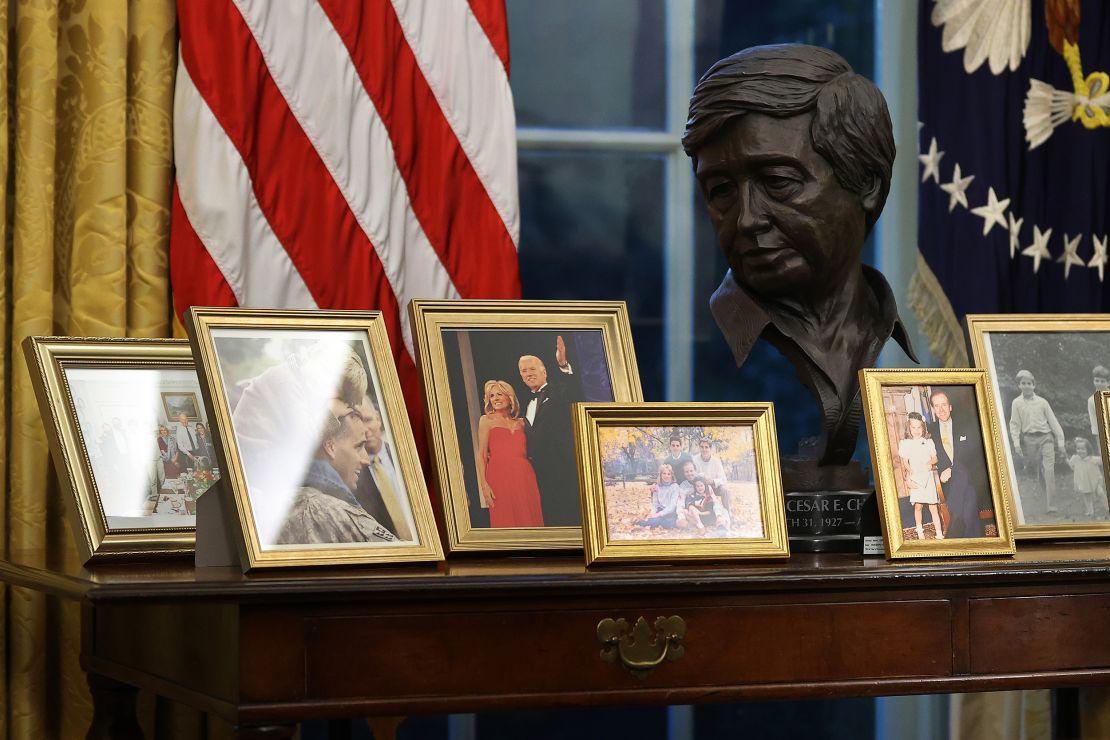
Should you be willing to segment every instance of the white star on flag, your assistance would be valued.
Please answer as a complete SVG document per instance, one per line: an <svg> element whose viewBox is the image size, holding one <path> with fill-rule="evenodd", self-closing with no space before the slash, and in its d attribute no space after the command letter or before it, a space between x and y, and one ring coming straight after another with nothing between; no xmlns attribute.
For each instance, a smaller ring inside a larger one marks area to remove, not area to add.
<svg viewBox="0 0 1110 740"><path fill-rule="evenodd" d="M1034 272L1037 273L1042 259L1046 259L1051 260L1051 255L1048 249L1047 245L1052 232L1051 228L1042 233L1039 227L1034 224L1034 243L1022 250L1022 254L1033 258L1034 262Z"/></svg>
<svg viewBox="0 0 1110 740"><path fill-rule="evenodd" d="M1104 234L1101 239L1097 235L1093 235L1094 249L1094 255L1087 266L1093 268L1097 267L1099 276L1100 283L1104 281L1104 271L1108 258L1108 237Z"/></svg>
<svg viewBox="0 0 1110 740"><path fill-rule="evenodd" d="M918 155L918 158L924 167L921 182L925 183L932 177L938 184L940 183L939 168L939 162L945 152L938 151L936 138L932 137L928 152L922 155Z"/></svg>
<svg viewBox="0 0 1110 740"><path fill-rule="evenodd" d="M1019 242L1020 234L1024 219L1015 219L1012 213L1007 213L1009 223L1008 227L1009 233L1010 258L1013 259L1020 246Z"/></svg>
<svg viewBox="0 0 1110 740"><path fill-rule="evenodd" d="M954 168L953 178L951 182L940 186L942 190L950 194L949 212L953 211L957 203L961 204L965 209L969 207L965 191L974 179L974 175L965 177L961 177L961 172L960 165L957 163Z"/></svg>
<svg viewBox="0 0 1110 740"><path fill-rule="evenodd" d="M1064 239L1064 253L1055 261L1064 263L1065 269L1065 280L1068 278L1071 265L1085 266L1084 260L1078 256L1078 249L1082 238L1082 234L1078 234L1074 239L1069 239L1065 232Z"/></svg>
<svg viewBox="0 0 1110 740"><path fill-rule="evenodd" d="M1007 226L1006 220L1003 217L1003 213L1010 203L1009 198L998 201L992 186L988 194L988 204L971 209L971 213L984 218L983 236L988 235L993 226L997 224L1006 230Z"/></svg>

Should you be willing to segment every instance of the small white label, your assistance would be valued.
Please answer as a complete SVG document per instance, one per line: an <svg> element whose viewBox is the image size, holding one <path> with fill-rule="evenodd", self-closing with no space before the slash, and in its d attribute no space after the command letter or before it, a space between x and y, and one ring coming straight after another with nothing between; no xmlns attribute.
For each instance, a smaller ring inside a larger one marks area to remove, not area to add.
<svg viewBox="0 0 1110 740"><path fill-rule="evenodd" d="M876 555L881 556L885 554L883 543L883 538L880 536L864 536L862 539L862 554L866 556L869 555Z"/></svg>

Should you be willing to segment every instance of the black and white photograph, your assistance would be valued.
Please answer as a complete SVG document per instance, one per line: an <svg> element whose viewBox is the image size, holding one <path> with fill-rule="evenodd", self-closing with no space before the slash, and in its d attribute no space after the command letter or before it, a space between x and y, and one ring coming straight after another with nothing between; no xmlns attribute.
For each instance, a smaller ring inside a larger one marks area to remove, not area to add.
<svg viewBox="0 0 1110 740"><path fill-rule="evenodd" d="M364 332L215 328L210 333L261 549L266 550L412 545L417 537L409 491L397 465L392 420L383 412L381 387Z"/></svg>
<svg viewBox="0 0 1110 740"><path fill-rule="evenodd" d="M1002 422L1001 426L1015 492L1014 509L1018 525L1058 525L1110 523L1104 463L1100 455L1096 395L1098 391L1110 389L1110 330L1106 331L988 331L982 333L983 365L990 374Z"/></svg>
<svg viewBox="0 0 1110 740"><path fill-rule="evenodd" d="M583 401L614 401L613 389L601 330L563 329L518 330L484 329L444 331L442 337L459 444L462 451L471 528L521 528L581 526L581 514L571 415L572 404Z"/></svg>

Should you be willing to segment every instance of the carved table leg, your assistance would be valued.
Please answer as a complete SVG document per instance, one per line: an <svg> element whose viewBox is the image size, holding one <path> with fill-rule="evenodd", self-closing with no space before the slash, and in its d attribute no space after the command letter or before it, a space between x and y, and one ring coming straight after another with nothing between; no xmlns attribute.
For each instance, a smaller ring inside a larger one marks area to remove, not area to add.
<svg viewBox="0 0 1110 740"><path fill-rule="evenodd" d="M94 703L94 714L87 736L87 740L143 740L143 735L136 716L136 688L99 674L89 672L86 677Z"/></svg>
<svg viewBox="0 0 1110 740"><path fill-rule="evenodd" d="M248 726L238 725L234 727L234 737L241 740L280 740L292 738L297 728L297 723L287 724L255 725Z"/></svg>

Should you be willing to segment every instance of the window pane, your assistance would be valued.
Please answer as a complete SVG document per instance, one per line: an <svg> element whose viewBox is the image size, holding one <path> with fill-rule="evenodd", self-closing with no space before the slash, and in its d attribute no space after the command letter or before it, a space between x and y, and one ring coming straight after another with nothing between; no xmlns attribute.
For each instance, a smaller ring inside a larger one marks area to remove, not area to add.
<svg viewBox="0 0 1110 740"><path fill-rule="evenodd" d="M645 399L662 401L664 364L662 352L664 188L665 159L651 154L522 151L519 156L521 214L522 218L520 261L524 298L535 299L627 300Z"/></svg>
<svg viewBox="0 0 1110 740"><path fill-rule="evenodd" d="M664 128L666 112L665 21L664 0L559 0L553 3L540 0L507 0L511 61L511 82L518 126L573 128Z"/></svg>
<svg viewBox="0 0 1110 740"><path fill-rule="evenodd" d="M697 78L716 61L750 46L783 43L803 43L830 48L843 56L859 74L873 78L874 60L874 0L796 0L760 3L722 0L696 0L695 14L697 41L695 72Z"/></svg>

